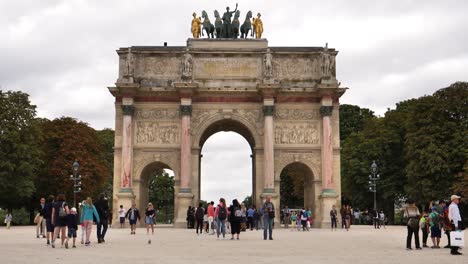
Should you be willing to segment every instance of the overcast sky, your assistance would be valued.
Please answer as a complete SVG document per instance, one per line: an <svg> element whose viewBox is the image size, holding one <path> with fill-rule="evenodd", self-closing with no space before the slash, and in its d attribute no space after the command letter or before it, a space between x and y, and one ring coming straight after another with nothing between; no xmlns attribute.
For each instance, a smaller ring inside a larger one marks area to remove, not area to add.
<svg viewBox="0 0 468 264"><path fill-rule="evenodd" d="M29 93L33 104L38 105L38 116L50 118L69 116L85 121L95 128L114 127L114 99L106 88L116 82L118 70L116 48L136 45L162 45L164 41L171 45L184 45L190 34L190 23L193 10L200 14L205 9L212 19L213 10L223 11L227 5L234 9L235 1L211 0L162 1L148 0L119 1L115 0L86 1L81 0L0 1L0 86L2 90L19 90ZM268 40L270 46L322 46L326 43L340 51L337 58L337 78L349 89L340 102L369 108L382 115L387 108L393 108L397 102L431 93L456 81L468 81L468 1L430 1L387 0L295 1L247 0L238 1L242 19L249 9L255 14L261 12L264 26L264 35ZM226 150L239 145L228 133L209 141L215 150L220 148L216 144L221 141ZM250 174L250 163L244 165L235 153L232 160L219 159L214 170L226 167L226 163L244 167L244 171ZM250 154L247 146L244 150L246 158Z"/></svg>

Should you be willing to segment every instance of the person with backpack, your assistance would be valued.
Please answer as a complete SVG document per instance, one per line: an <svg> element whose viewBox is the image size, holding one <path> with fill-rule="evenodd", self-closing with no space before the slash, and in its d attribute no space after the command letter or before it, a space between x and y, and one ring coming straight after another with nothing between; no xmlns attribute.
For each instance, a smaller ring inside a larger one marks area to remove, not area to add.
<svg viewBox="0 0 468 264"><path fill-rule="evenodd" d="M96 223L100 223L100 218L95 206L94 206L91 198L87 196L86 203L82 209L81 217L81 221L84 225L86 232L85 246L89 246L90 244L90 237L92 230L94 219L96 219Z"/></svg>
<svg viewBox="0 0 468 264"><path fill-rule="evenodd" d="M439 244L440 244L441 233L441 229L440 228L442 224L442 218L438 212L438 208L437 206L433 206L432 208L432 212L429 214L431 230L431 238L433 245L431 248L440 248Z"/></svg>
<svg viewBox="0 0 468 264"><path fill-rule="evenodd" d="M52 210L51 219L51 223L54 227L54 231L52 240L51 244L52 248L55 248L55 241L60 231L61 241L61 245L63 248L66 237L67 217L69 213L69 209L68 205L65 201L65 194L59 194L56 201L53 206Z"/></svg>
<svg viewBox="0 0 468 264"><path fill-rule="evenodd" d="M407 234L406 249L408 250L412 250L411 246L411 242L413 234L414 234L415 245L417 250L421 250L419 238L419 221L420 213L418 208L415 204L415 201L408 199L406 208L402 209L404 210L404 217L408 219L407 226Z"/></svg>
<svg viewBox="0 0 468 264"><path fill-rule="evenodd" d="M242 211L241 205L239 205L238 199L234 199L231 206L230 206L228 210L230 213L230 219L229 219L231 226L231 236L232 234L231 240L234 240L234 235L237 234L237 240L239 240L240 231L241 231Z"/></svg>
<svg viewBox="0 0 468 264"><path fill-rule="evenodd" d="M132 206L127 212L125 216L125 217L129 219L129 221L131 228L131 235L135 235L136 233L136 222L140 220L140 214L138 209L136 208L136 204L134 203L133 202Z"/></svg>
<svg viewBox="0 0 468 264"><path fill-rule="evenodd" d="M98 243L104 243L105 241L104 237L105 237L108 227L109 207L108 203L105 197L105 194L101 193L103 194L100 194L99 199L95 204L96 209L99 215L100 220L97 224L97 235Z"/></svg>
<svg viewBox="0 0 468 264"><path fill-rule="evenodd" d="M199 230L200 230L200 234L202 234L203 227L203 223L204 211L203 205L200 201L198 208L197 208L195 213L196 223L196 231L197 235L199 234Z"/></svg>
<svg viewBox="0 0 468 264"><path fill-rule="evenodd" d="M222 232L223 238L224 240L225 238L226 229L225 225L225 221L227 217L227 212L226 203L224 198L220 198L219 202L220 202L217 206L215 211L215 215L217 226L217 240Z"/></svg>

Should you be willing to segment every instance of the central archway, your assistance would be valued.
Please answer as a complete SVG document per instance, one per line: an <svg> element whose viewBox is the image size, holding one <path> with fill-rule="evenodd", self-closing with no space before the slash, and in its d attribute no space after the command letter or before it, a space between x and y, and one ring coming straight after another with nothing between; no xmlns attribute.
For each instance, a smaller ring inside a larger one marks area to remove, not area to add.
<svg viewBox="0 0 468 264"><path fill-rule="evenodd" d="M221 119L223 120L218 120L208 125L200 135L198 142L198 151L199 149L198 158L198 175L196 179L198 182L198 196L196 200L201 200L202 196L202 175L205 176L204 171L202 171L202 164L204 147L208 140L210 138L221 132L233 132L241 136L247 143L249 147L249 152L246 154L250 160L251 173L251 184L247 186L252 188L248 191L248 195L252 197L252 203L255 203L256 191L256 161L255 148L256 144L254 136L247 126L239 121L231 119ZM229 198L236 198L241 202L245 197L236 196L238 197L226 197ZM222 176L215 179L222 184L224 182ZM219 197L209 199L216 202ZM235 134L226 134L230 136ZM242 166L242 164L238 164L238 166ZM226 202L230 203L230 200Z"/></svg>

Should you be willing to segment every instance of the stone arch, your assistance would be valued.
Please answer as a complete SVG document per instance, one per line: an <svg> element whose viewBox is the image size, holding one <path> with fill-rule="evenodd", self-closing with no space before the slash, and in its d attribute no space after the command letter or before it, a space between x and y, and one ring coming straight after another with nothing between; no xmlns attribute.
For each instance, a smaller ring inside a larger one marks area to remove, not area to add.
<svg viewBox="0 0 468 264"><path fill-rule="evenodd" d="M180 155L178 151L171 151L166 152L160 151L162 152L136 152L134 156L134 169L133 169L135 177L134 177L133 181L141 181L141 176L144 169L152 163L157 162L164 164L172 170L175 174L175 180L177 181L179 178L179 172L178 170L180 162Z"/></svg>
<svg viewBox="0 0 468 264"><path fill-rule="evenodd" d="M317 182L321 182L321 176L320 163L321 165L320 156L320 152L316 153L280 153L278 158L275 159L275 181L278 182L280 181L280 175L283 169L290 164L295 163L301 163L308 167L311 171L314 177L313 181Z"/></svg>

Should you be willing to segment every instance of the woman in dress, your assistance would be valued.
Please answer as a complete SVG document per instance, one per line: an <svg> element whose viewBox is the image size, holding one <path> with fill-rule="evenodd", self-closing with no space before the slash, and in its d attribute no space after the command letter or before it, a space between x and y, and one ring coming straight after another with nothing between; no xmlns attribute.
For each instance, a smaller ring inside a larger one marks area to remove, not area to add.
<svg viewBox="0 0 468 264"><path fill-rule="evenodd" d="M229 219L231 226L231 236L232 234L231 240L234 240L234 235L237 234L237 240L239 240L240 230L241 232L242 209L237 199L232 200L232 204L229 208L230 215Z"/></svg>

